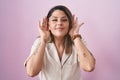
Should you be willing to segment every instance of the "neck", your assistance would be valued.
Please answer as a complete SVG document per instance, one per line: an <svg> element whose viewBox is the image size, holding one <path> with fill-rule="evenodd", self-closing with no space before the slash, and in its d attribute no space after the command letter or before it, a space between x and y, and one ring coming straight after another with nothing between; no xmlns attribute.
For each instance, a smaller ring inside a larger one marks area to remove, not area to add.
<svg viewBox="0 0 120 80"><path fill-rule="evenodd" d="M55 38L54 36L54 42L56 46L57 47L64 46L65 40L65 38Z"/></svg>

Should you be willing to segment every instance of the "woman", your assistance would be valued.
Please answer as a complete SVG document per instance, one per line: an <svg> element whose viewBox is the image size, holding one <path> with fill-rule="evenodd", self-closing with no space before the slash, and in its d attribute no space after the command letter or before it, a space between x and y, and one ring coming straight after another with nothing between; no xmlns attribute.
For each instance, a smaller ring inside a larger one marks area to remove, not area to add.
<svg viewBox="0 0 120 80"><path fill-rule="evenodd" d="M75 16L71 14L70 10L67 7L60 5L53 7L48 13L47 17L43 18L42 22L39 22L39 27L40 37L37 38L34 43L32 47L30 56L26 59L25 64L26 70L28 75L32 77L33 77L39 74L40 78L40 80L81 80L80 68L81 68L86 71L90 72L94 70L95 66L95 59L94 57L84 44L82 41L82 38L80 34L79 35L79 31L80 25L81 27L83 23L82 22L79 26L78 21L78 20Z"/></svg>

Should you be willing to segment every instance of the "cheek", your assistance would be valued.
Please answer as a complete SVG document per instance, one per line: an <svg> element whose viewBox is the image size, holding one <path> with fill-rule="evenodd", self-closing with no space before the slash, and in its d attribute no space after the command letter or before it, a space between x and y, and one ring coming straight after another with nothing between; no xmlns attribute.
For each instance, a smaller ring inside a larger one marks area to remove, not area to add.
<svg viewBox="0 0 120 80"><path fill-rule="evenodd" d="M50 26L49 27L49 31L51 31L53 33L54 32L54 28Z"/></svg>
<svg viewBox="0 0 120 80"><path fill-rule="evenodd" d="M49 30L52 30L52 26L54 26L49 22L48 24Z"/></svg>
<svg viewBox="0 0 120 80"><path fill-rule="evenodd" d="M52 28L48 27L49 30L52 30L50 29Z"/></svg>
<svg viewBox="0 0 120 80"><path fill-rule="evenodd" d="M53 30L53 27L49 26L49 30Z"/></svg>
<svg viewBox="0 0 120 80"><path fill-rule="evenodd" d="M69 31L69 23L67 26L67 30Z"/></svg>
<svg viewBox="0 0 120 80"><path fill-rule="evenodd" d="M51 30L51 26L49 22L48 25L48 29Z"/></svg>

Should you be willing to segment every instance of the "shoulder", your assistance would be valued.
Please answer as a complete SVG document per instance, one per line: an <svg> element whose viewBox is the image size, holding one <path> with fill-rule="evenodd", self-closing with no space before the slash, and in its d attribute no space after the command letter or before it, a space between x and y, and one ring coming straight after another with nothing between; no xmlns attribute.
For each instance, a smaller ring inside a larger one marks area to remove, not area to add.
<svg viewBox="0 0 120 80"><path fill-rule="evenodd" d="M34 41L34 45L33 43L34 46L38 44L40 44L40 38L36 38Z"/></svg>

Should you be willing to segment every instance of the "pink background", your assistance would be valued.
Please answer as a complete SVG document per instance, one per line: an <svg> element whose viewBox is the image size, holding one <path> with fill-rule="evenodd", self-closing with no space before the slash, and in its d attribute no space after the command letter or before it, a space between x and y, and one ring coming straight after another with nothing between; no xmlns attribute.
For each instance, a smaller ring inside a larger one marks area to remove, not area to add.
<svg viewBox="0 0 120 80"><path fill-rule="evenodd" d="M96 69L92 72L91 73L82 71L83 80L119 80L120 78L120 61L119 63L120 55L120 4L120 0L0 0L0 80L38 80L38 77L31 78L26 75L25 69L23 64L26 58L29 54L31 46L32 46L33 42L36 38L37 35L38 37L38 32L37 28L38 24L38 20L39 20L46 15L49 9L55 5L61 4L65 5L79 18L79 22L85 22L85 23L81 28L80 32L84 38L86 42L87 47L91 50L96 59Z"/></svg>

